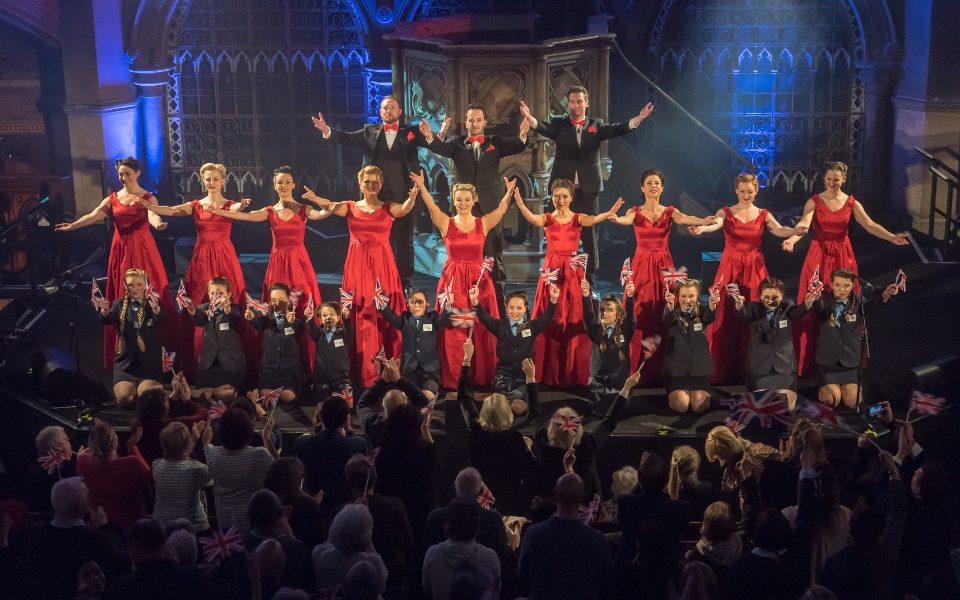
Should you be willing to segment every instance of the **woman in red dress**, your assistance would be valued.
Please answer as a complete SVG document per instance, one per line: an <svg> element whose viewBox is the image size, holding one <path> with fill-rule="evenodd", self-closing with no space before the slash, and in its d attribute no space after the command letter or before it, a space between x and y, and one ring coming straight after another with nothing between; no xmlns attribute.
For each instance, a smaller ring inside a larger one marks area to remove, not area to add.
<svg viewBox="0 0 960 600"><path fill-rule="evenodd" d="M124 296L126 291L124 277L127 270L137 268L146 272L149 285L159 293L160 305L167 316L162 326L161 339L167 348L172 348L176 323L173 310L173 303L169 292L167 275L154 239L148 230L151 225L160 232L168 226L160 216L147 210L141 205L141 201L151 205L157 205L154 196L139 186L138 178L142 170L141 163L133 157L116 160L115 166L123 189L105 198L94 210L73 222L58 224L55 231L72 231L101 221L111 214L114 220L114 231L108 260L105 298L110 304ZM104 367L112 368L116 345L116 328L111 325L104 328Z"/></svg>
<svg viewBox="0 0 960 600"><path fill-rule="evenodd" d="M761 247L763 232L767 230L779 237L786 238L793 235L804 235L806 227L783 227L768 210L755 207L754 201L759 189L758 179L753 174L739 174L735 180L735 188L739 203L731 207L723 207L715 215L717 222L708 226L692 226L688 229L693 236L724 229L724 248L712 289L720 289L720 297L714 324L706 331L713 363L712 384L741 383L749 342L749 324L736 314L735 302L730 294L735 294L752 302L760 299L760 284L768 275ZM722 289L731 284L737 285L737 292Z"/></svg>
<svg viewBox="0 0 960 600"><path fill-rule="evenodd" d="M848 235L851 216L870 234L898 246L908 245L907 235L891 233L869 217L861 204L854 197L843 192L841 188L846 179L847 166L841 162L827 163L824 179L825 192L814 195L805 203L803 215L797 224L798 229L802 226L813 230L811 242L801 270L799 284L798 303L803 303L812 277L819 267L818 277L826 291L830 290L831 273L837 269L845 269L858 274L858 268ZM816 346L817 322L813 315L809 313L796 323L793 328L798 361L798 376L812 376ZM783 241L782 248L791 253L800 236L794 235ZM855 281L855 292L860 288Z"/></svg>
<svg viewBox="0 0 960 600"><path fill-rule="evenodd" d="M232 220L214 214L211 210L243 211L250 203L250 198L235 202L223 197L222 190L226 176L226 168L223 164L205 163L199 170L200 179L208 193L205 197L173 206L163 206L140 200L140 204L148 210L165 217L193 216L197 233L194 250L184 278L186 291L195 306L208 302L207 291L208 282L215 277L224 277L230 280L232 296L238 303L242 302L247 290L236 251L230 238L232 226ZM191 319L182 319L181 327L184 331L183 339L191 340L190 345L181 343L178 356L187 368L188 376L192 374L199 356L202 339L202 329L195 327ZM250 365L258 352L254 331L247 326L241 330Z"/></svg>
<svg viewBox="0 0 960 600"><path fill-rule="evenodd" d="M528 209L519 194L515 194L516 203L523 217L533 225L545 229L547 249L532 311L532 319L547 310L551 298L544 274L556 275L555 283L561 291L553 320L535 341L535 359L537 371L545 384L561 387L583 386L588 384L592 343L587 336L583 321L582 291L580 282L584 275L586 263L573 266L572 261L579 251L581 228L589 227L615 216L624 201L619 198L609 211L594 216L571 212L570 205L574 192L574 184L568 180L560 179L553 182L551 191L554 208L553 213L535 214Z"/></svg>
<svg viewBox="0 0 960 600"><path fill-rule="evenodd" d="M451 191L456 216L448 216L437 206L425 185L423 175L410 174L443 241L448 254L438 282L436 310L439 314L446 308L470 311L469 289L478 285L480 301L494 319L500 318L494 283L488 271L483 268L483 250L488 232L499 224L508 207L517 182L504 180L506 192L495 210L481 217L473 216L472 211L477 199L477 189L471 184L455 184ZM456 389L463 359L463 346L468 336L469 327L445 327L439 334L438 355L441 359L441 385L448 389ZM474 385L485 386L491 384L496 368L496 339L485 327L475 327L473 333L473 342L476 349L471 372ZM445 291L448 295L445 307L439 299ZM473 321L465 321L472 326Z"/></svg>
<svg viewBox="0 0 960 600"><path fill-rule="evenodd" d="M390 244L390 234L394 219L408 215L415 203L417 188L411 188L409 198L402 204L380 201L378 196L382 187L383 175L379 168L369 165L358 172L358 180L363 196L362 200L336 203L318 196L307 187L303 198L314 203L335 215L346 218L350 236L350 244L345 262L342 289L353 294L351 318L355 333L354 355L351 360L351 368L362 387L370 387L380 375L375 356L383 349L387 358L399 358L401 351L401 339L399 331L395 329L381 316L374 303L377 281L393 310L398 311L406 305L395 259Z"/></svg>
<svg viewBox="0 0 960 600"><path fill-rule="evenodd" d="M636 248L631 267L635 291L636 328L631 341L631 352L632 368L636 369L643 358L642 340L653 335L665 336L666 329L662 321L665 294L667 290L662 275L662 269L673 269L674 265L668 243L673 223L684 225L709 225L715 223L716 217L712 216L701 218L686 215L672 206L664 206L659 203L663 190L663 174L659 171L651 168L641 175L644 204L630 207L623 217L614 217L609 220L622 225L633 226L636 240ZM662 370L662 352L658 352L649 359L645 369L644 382L658 381Z"/></svg>
<svg viewBox="0 0 960 600"><path fill-rule="evenodd" d="M322 303L315 271L304 244L306 220L321 220L331 216L328 211L316 210L295 201L292 196L295 186L292 168L283 165L274 170L274 187L279 199L276 204L247 213L228 210L222 207L218 209L212 208L207 209L211 214L236 220L256 222L268 221L272 232L273 243L263 285L262 300L269 301L269 287L275 283L282 283L294 290L301 292L296 311L299 317L303 319L303 311L311 296L316 306ZM301 335L300 342L304 364L307 372L312 368L315 348L313 341L308 335ZM240 303L243 299L239 295L233 294Z"/></svg>

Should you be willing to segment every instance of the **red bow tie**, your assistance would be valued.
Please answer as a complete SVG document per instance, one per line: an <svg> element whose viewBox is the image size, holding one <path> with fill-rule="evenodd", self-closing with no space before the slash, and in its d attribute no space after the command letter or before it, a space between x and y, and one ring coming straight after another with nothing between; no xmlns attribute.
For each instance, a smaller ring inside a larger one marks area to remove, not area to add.
<svg viewBox="0 0 960 600"><path fill-rule="evenodd" d="M571 123L575 126L581 126L581 127L585 125L586 121L585 119L577 120L571 119Z"/></svg>
<svg viewBox="0 0 960 600"><path fill-rule="evenodd" d="M399 128L397 123L387 124L389 123L384 123L383 128L384 131L391 131L398 132Z"/></svg>
<svg viewBox="0 0 960 600"><path fill-rule="evenodd" d="M471 143L470 144L474 143L483 144L485 139L483 135L480 135L476 136L469 136L467 139L467 143Z"/></svg>

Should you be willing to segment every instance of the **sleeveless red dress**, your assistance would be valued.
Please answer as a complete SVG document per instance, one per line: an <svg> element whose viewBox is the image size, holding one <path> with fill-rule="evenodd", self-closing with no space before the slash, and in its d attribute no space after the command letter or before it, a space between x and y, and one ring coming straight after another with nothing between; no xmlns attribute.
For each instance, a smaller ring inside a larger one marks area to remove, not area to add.
<svg viewBox="0 0 960 600"><path fill-rule="evenodd" d="M545 227L547 253L543 265L544 270L559 269L556 285L560 288L560 295L553 320L535 340L535 358L537 373L545 384L560 387L568 387L588 384L590 357L592 344L585 331L583 320L582 294L579 283L584 273L571 267L570 259L579 249L581 229L579 214L575 213L569 223L563 224L556 221L551 213L547 213ZM545 312L550 301L549 286L541 281L537 288L532 314L533 319Z"/></svg>
<svg viewBox="0 0 960 600"><path fill-rule="evenodd" d="M206 284L214 277L226 277L231 283L232 302L244 309L246 286L236 251L231 240L232 220L209 212L195 199L190 202L197 232L194 250L184 278L187 293L196 306L209 301ZM183 318L184 326L190 329L186 340L192 340L192 348L182 343L179 350L183 355L183 363L190 373L194 372L201 348L203 329L194 326L192 319ZM254 330L246 325L240 329L250 369L255 369L259 352ZM222 206L223 210L229 210L234 203L228 199Z"/></svg>
<svg viewBox="0 0 960 600"><path fill-rule="evenodd" d="M455 301L453 307L459 309L470 310L469 289L476 284L479 277L479 302L495 319L500 317L492 278L487 271L480 276L486 237L483 233L482 218L474 217L474 229L466 234L457 227L455 219L450 217L444 242L447 252L447 258L438 282L437 294L442 293L448 286L452 289ZM438 355L441 360L441 386L450 389L456 389L462 364L463 346L469 330L461 327L444 327L438 337ZM471 371L473 384L483 386L491 384L496 368L496 339L484 326L473 327L473 340L475 348ZM438 302L435 308L439 314L441 308Z"/></svg>
<svg viewBox="0 0 960 600"><path fill-rule="evenodd" d="M304 244L307 205L301 205L300 210L288 220L280 219L272 205L266 208L273 239L270 257L264 278L262 300L269 300L269 286L278 282L286 284L293 290L298 290L302 292L296 311L299 318L303 319L303 310L307 305L309 293L313 295L316 310L322 302L315 271ZM300 345L305 372L309 374L313 366L315 345L309 335L301 334Z"/></svg>
<svg viewBox="0 0 960 600"><path fill-rule="evenodd" d="M812 198L815 204L814 215L811 223L812 231L811 242L802 267L799 282L798 304L805 301L809 279L819 265L820 271L820 279L824 285L824 292L830 290L830 272L842 268L858 274L858 267L848 234L855 199L851 194L840 210L832 211L816 193ZM798 373L800 377L813 376L818 324L814 314L808 313L794 324L793 331L798 360ZM859 291L859 284L855 280L854 285L855 291Z"/></svg>
<svg viewBox="0 0 960 600"><path fill-rule="evenodd" d="M343 290L354 293L351 317L355 333L354 353L351 357L351 370L362 387L370 387L379 376L379 369L373 360L382 346L388 358L401 358L401 334L387 323L376 309L373 299L377 279L389 299L391 309L397 314L405 310L405 300L395 258L390 245L390 234L394 219L389 211L390 203L384 203L381 209L367 213L357 207L355 202L348 200L346 217L350 236L350 243L344 267Z"/></svg>
<svg viewBox="0 0 960 600"><path fill-rule="evenodd" d="M664 295L666 290L661 272L665 268L673 268L674 264L668 243L673 223L672 217L675 207L668 206L657 221L653 222L645 216L637 205L633 225L636 242L636 247L631 266L635 288L635 304L636 328L631 341L631 353L632 369L636 370L643 359L642 339L659 334L665 341L666 331L662 321L662 315L665 305ZM647 361L642 374L642 382L646 385L661 380L663 350L659 350Z"/></svg>
<svg viewBox="0 0 960 600"><path fill-rule="evenodd" d="M762 208L757 217L745 224L735 217L729 207L724 207L724 248L714 282L721 286L720 298L714 323L706 331L713 363L712 383L717 384L739 383L743 381L743 371L749 343L749 325L736 314L735 303L727 294L724 286L730 283L738 284L740 295L745 297L747 302L758 301L760 297L759 283L768 276L761 247L768 211Z"/></svg>
<svg viewBox="0 0 960 600"><path fill-rule="evenodd" d="M138 204L127 206L120 204L115 192L109 197L114 229L108 261L105 299L111 303L125 295L124 273L131 268L143 269L146 273L150 284L159 292L161 308L165 314L161 327L161 339L169 351L174 345L177 317L169 290L167 275L150 228L147 210ZM104 326L104 367L112 370L116 341L116 327ZM147 201L153 194L147 193L143 198Z"/></svg>

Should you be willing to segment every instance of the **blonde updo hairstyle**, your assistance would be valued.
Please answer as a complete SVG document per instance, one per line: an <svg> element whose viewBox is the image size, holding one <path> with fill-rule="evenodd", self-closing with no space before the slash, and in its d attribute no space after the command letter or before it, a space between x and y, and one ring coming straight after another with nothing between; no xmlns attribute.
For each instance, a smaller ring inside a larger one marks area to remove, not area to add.
<svg viewBox="0 0 960 600"><path fill-rule="evenodd" d="M219 172L222 179L226 180L227 170L224 164L216 163L206 163L201 166L199 170L199 174L202 179L204 173L208 171L214 170Z"/></svg>
<svg viewBox="0 0 960 600"><path fill-rule="evenodd" d="M510 402L503 394L497 393L493 393L485 398L482 403L479 415L479 423L482 429L489 432L507 431L513 424L514 416L510 406Z"/></svg>
<svg viewBox="0 0 960 600"><path fill-rule="evenodd" d="M755 191L759 191L759 182L758 178L754 175L749 173L742 173L737 175L734 181L734 190L742 183L747 183L753 185Z"/></svg>
<svg viewBox="0 0 960 600"><path fill-rule="evenodd" d="M384 178L383 173L381 169L373 165L367 165L360 170L357 175L358 185L362 188L362 183L364 176L370 174L375 175L378 179L382 187Z"/></svg>

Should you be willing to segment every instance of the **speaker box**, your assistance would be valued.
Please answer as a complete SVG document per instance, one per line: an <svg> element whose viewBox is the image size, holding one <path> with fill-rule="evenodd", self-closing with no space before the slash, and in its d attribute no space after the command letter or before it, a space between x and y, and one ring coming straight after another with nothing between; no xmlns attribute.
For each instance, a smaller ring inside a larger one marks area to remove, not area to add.
<svg viewBox="0 0 960 600"><path fill-rule="evenodd" d="M916 390L935 395L945 397L950 401L950 394L955 390L960 382L960 356L954 355L949 355L933 362L915 367L898 373L881 380L880 385L881 394L890 401L895 411L906 411L909 407L909 402L912 392Z"/></svg>
<svg viewBox="0 0 960 600"><path fill-rule="evenodd" d="M46 399L52 407L76 406L81 399L85 405L110 403L112 401L109 393L102 384L75 371L76 360L71 353L53 348L43 348L35 354L33 364L33 373Z"/></svg>

